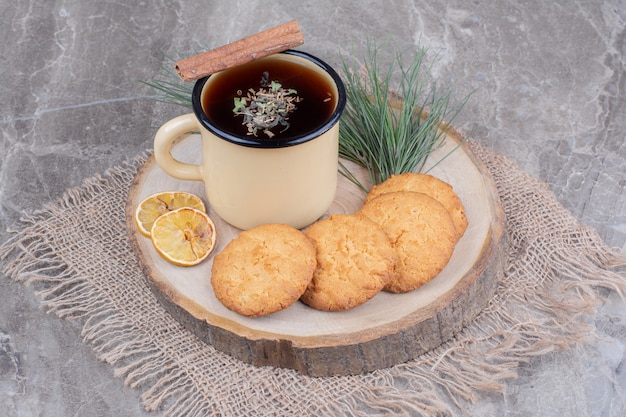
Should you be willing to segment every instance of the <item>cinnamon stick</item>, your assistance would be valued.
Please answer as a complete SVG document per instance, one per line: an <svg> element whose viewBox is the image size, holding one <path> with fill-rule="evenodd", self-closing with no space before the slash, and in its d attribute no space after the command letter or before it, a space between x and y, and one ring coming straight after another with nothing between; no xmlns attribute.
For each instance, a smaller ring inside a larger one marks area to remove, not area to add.
<svg viewBox="0 0 626 417"><path fill-rule="evenodd" d="M280 25L206 52L178 61L175 66L176 72L183 81L192 81L232 67L238 66L272 54L280 52L304 44L304 37L300 30L298 22L294 20Z"/></svg>

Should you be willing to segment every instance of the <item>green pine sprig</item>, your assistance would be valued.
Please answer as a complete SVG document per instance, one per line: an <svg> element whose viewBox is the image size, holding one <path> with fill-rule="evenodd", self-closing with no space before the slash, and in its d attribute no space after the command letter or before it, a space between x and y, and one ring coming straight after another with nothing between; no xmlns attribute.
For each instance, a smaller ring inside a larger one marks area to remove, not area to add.
<svg viewBox="0 0 626 417"><path fill-rule="evenodd" d="M175 59L169 57L165 57L166 62L170 65L161 65L155 76L149 81L140 80L140 82L156 90L159 94L155 97L155 100L188 108L192 107L191 99L194 83L186 83L182 81L174 70Z"/></svg>
<svg viewBox="0 0 626 417"><path fill-rule="evenodd" d="M404 54L398 53L388 68L382 68L378 58L382 48L370 45L364 66L356 73L343 60L343 70L347 96L347 105L341 120L339 147L340 156L366 168L372 184L378 184L392 175L408 172L422 172L428 156L443 145L447 130L470 96L466 96L460 103L453 103L452 89L439 87L433 80L431 74L432 64L426 64L427 49L421 47L407 66ZM365 189L344 167L340 167L340 172L362 189Z"/></svg>

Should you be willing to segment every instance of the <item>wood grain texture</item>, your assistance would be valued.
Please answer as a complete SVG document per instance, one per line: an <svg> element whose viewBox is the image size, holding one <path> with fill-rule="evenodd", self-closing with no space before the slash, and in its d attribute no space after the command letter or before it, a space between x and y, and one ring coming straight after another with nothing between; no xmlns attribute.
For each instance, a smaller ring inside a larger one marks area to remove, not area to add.
<svg viewBox="0 0 626 417"><path fill-rule="evenodd" d="M464 204L469 222L465 236L458 243L450 263L433 281L416 290L406 294L381 293L363 305L345 312L323 312L312 309L299 302L285 310L265 317L250 319L226 309L214 296L210 283L211 258L199 266L187 268L173 266L161 259L151 246L151 242L136 230L133 217L135 208L142 199L156 191L183 190L205 196L203 183L176 180L163 173L151 157L138 173L130 192L126 210L128 232L132 246L146 275L147 282L156 296L173 317L204 341L219 350L250 364L291 368L308 375L323 376L357 374L395 365L415 358L447 341L477 316L493 295L504 270L506 258L505 220L494 184L484 166L462 142L461 136L452 129L448 135L445 146L432 155L427 165L432 165L456 146L461 145L452 155L428 172L452 185ZM343 177L339 176L337 195L327 214L355 212L363 202L364 194ZM174 146L175 157L190 163L198 163L199 136L191 135ZM237 235L238 230L225 223L209 209L209 213L217 225L218 243L214 253L219 253L228 242ZM365 182L367 175L362 168L347 163L353 173Z"/></svg>

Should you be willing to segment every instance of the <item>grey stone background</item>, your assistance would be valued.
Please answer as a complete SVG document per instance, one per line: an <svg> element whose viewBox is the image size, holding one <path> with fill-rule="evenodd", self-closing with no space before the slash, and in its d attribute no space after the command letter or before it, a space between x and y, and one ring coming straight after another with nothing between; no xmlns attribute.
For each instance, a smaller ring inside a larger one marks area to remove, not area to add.
<svg viewBox="0 0 626 417"><path fill-rule="evenodd" d="M476 90L454 125L492 149L509 156L530 173L548 184L558 198L580 221L597 229L609 246L626 249L626 59L626 5L625 1L408 1L136 1L0 1L0 6L0 67L2 74L0 89L0 243L9 237L6 228L16 224L22 212L32 211L60 197L63 191L150 148L156 127L185 110L149 99L156 92L138 81L150 79L166 61L164 55L182 57L223 44L286 21L297 18L306 37L303 49L340 68L341 56L356 64L364 58L368 40L385 41L395 50L413 50L419 43L439 56L432 70L439 81L454 86L459 97ZM3 277L0 281L0 416L143 416L138 391L123 386L106 364L99 362L81 341L79 323L58 319L43 312L32 290ZM626 306L613 294L594 320L598 332L579 347L538 357L519 369L520 378L511 382L504 393L481 394L472 414L490 416L626 416Z"/></svg>

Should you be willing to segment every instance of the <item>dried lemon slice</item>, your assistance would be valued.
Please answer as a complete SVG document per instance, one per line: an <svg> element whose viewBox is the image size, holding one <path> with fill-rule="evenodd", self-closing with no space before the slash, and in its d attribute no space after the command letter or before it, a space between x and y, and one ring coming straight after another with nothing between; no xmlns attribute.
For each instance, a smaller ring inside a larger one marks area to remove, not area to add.
<svg viewBox="0 0 626 417"><path fill-rule="evenodd" d="M166 260L176 265L183 266L193 266L205 260L214 248L216 240L215 225L208 215L203 211L192 208L185 207L164 214L156 219L151 229L151 240L158 253Z"/></svg>
<svg viewBox="0 0 626 417"><path fill-rule="evenodd" d="M152 195L143 200L138 206L135 212L135 220L141 234L150 238L150 231L155 220L164 214L183 207L188 207L197 209L202 211L206 211L203 201L196 195L180 191L172 192L161 192Z"/></svg>

